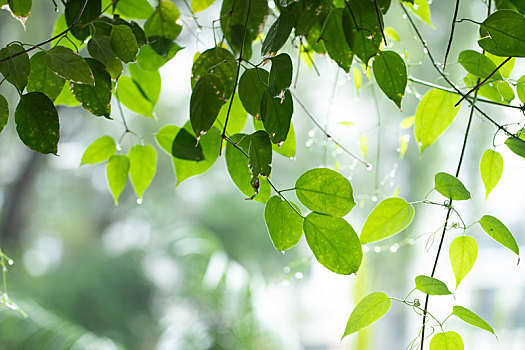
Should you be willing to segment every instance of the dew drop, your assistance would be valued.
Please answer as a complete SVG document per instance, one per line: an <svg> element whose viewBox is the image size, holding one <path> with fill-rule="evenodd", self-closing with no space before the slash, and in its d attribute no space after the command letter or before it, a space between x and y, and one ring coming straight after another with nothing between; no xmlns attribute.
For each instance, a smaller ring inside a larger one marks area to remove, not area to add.
<svg viewBox="0 0 525 350"><path fill-rule="evenodd" d="M197 33L201 33L202 31L202 29L201 28L197 28L196 31Z"/></svg>
<svg viewBox="0 0 525 350"><path fill-rule="evenodd" d="M15 262L11 259L10 259L7 261L8 265L13 265L14 263Z"/></svg>
<svg viewBox="0 0 525 350"><path fill-rule="evenodd" d="M398 250L398 248L394 245L390 247L390 251L393 253L396 253Z"/></svg>
<svg viewBox="0 0 525 350"><path fill-rule="evenodd" d="M367 163L366 167L367 171L372 171L374 168L372 164L368 163Z"/></svg>
<svg viewBox="0 0 525 350"><path fill-rule="evenodd" d="M284 273L288 273L286 274L290 273L290 267L289 266L285 266L283 269Z"/></svg>
<svg viewBox="0 0 525 350"><path fill-rule="evenodd" d="M381 252L381 248L379 246L375 246L377 247L374 247L374 252L376 253L380 253Z"/></svg>
<svg viewBox="0 0 525 350"><path fill-rule="evenodd" d="M369 247L367 246L363 246L362 249L364 253L369 252Z"/></svg>
<svg viewBox="0 0 525 350"><path fill-rule="evenodd" d="M419 9L419 6L416 4L413 4L413 8L415 12L416 11Z"/></svg>
<svg viewBox="0 0 525 350"><path fill-rule="evenodd" d="M377 202L378 198L376 196L372 196L371 200L373 201L371 202Z"/></svg>
<svg viewBox="0 0 525 350"><path fill-rule="evenodd" d="M116 146L116 150L119 151L123 150L122 149L120 145L118 143Z"/></svg>
<svg viewBox="0 0 525 350"><path fill-rule="evenodd" d="M428 54L428 51L426 47L424 49L423 47L423 52L426 54Z"/></svg>
<svg viewBox="0 0 525 350"><path fill-rule="evenodd" d="M299 272L296 272L295 274L295 278L298 279L302 279L303 277L303 273Z"/></svg>
<svg viewBox="0 0 525 350"><path fill-rule="evenodd" d="M138 198L136 202L137 202L138 205L141 205L143 202L144 201L140 198Z"/></svg>

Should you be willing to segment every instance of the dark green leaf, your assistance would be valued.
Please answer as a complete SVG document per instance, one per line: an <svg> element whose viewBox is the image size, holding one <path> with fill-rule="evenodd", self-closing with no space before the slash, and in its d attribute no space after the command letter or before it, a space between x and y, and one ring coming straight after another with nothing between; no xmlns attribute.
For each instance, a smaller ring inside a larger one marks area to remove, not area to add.
<svg viewBox="0 0 525 350"><path fill-rule="evenodd" d="M96 19L100 14L102 10L100 0L89 0L84 8L85 0L68 0L65 9L65 18L68 27L72 26L77 18L81 15L75 26L71 30L71 32L78 40L83 41L90 35L90 30L89 26L84 26Z"/></svg>
<svg viewBox="0 0 525 350"><path fill-rule="evenodd" d="M124 155L112 155L109 159L106 165L106 175L109 187L112 193L114 200L115 205L118 206L118 199L120 195L124 189L127 181L130 164L129 158Z"/></svg>
<svg viewBox="0 0 525 350"><path fill-rule="evenodd" d="M256 118L259 118L262 96L268 88L269 80L269 74L266 70L258 68L246 69L240 78L238 91L239 97L246 111Z"/></svg>
<svg viewBox="0 0 525 350"><path fill-rule="evenodd" d="M508 229L503 223L496 218L492 216L488 215L484 215L479 221L482 228L486 233L496 241L502 245L506 247L512 251L517 255L519 255L519 248L512 233Z"/></svg>
<svg viewBox="0 0 525 350"><path fill-rule="evenodd" d="M264 217L271 239L276 249L283 252L295 246L299 241L302 235L302 220L299 209L293 203L282 200L280 196L275 195L269 199L265 206ZM295 211L291 206L289 205L294 205Z"/></svg>
<svg viewBox="0 0 525 350"><path fill-rule="evenodd" d="M0 95L0 132L1 132L7 123L9 118L9 110L8 103L6 99L3 95Z"/></svg>
<svg viewBox="0 0 525 350"><path fill-rule="evenodd" d="M37 91L46 94L53 102L60 95L66 80L59 76L48 67L46 59L46 52L39 52L31 57L30 62L31 67L27 87L27 92L32 92Z"/></svg>
<svg viewBox="0 0 525 350"><path fill-rule="evenodd" d="M458 63L460 63L466 71L474 75L475 76L483 79L489 76L492 72L496 70L497 66L491 59L484 55L474 50L465 50L460 53L458 59ZM498 71L492 75L492 79L504 79Z"/></svg>
<svg viewBox="0 0 525 350"><path fill-rule="evenodd" d="M200 144L198 143L196 138L183 128L182 127L173 141L171 154L175 157L180 159L196 161L200 161L204 160L203 152Z"/></svg>
<svg viewBox="0 0 525 350"><path fill-rule="evenodd" d="M375 56L373 62L373 70L375 79L378 85L388 98L395 102L398 107L401 108L401 101L404 95L407 82L407 77L406 66L403 60L396 52L390 51L382 51Z"/></svg>
<svg viewBox="0 0 525 350"><path fill-rule="evenodd" d="M365 297L356 305L349 318L343 337L356 332L370 325L385 315L389 310L391 306L391 299L385 293L379 292L374 292Z"/></svg>
<svg viewBox="0 0 525 350"><path fill-rule="evenodd" d="M435 189L440 193L447 198L454 200L466 200L472 198L470 193L458 178L443 172L440 172L435 175Z"/></svg>
<svg viewBox="0 0 525 350"><path fill-rule="evenodd" d="M269 89L272 94L276 95L280 94L291 85L292 79L292 72L293 68L291 59L289 55L285 53L283 53L271 58L272 64L270 72L269 81Z"/></svg>
<svg viewBox="0 0 525 350"><path fill-rule="evenodd" d="M111 113L111 107L112 87L111 78L104 65L95 59L87 58L85 60L89 66L93 74L95 82L94 86L82 84L71 83L71 90L73 94L80 103L84 109L97 116L109 117Z"/></svg>
<svg viewBox="0 0 525 350"><path fill-rule="evenodd" d="M479 33L480 39L477 41L481 48L496 56L515 57L525 57L525 17L518 13L510 10L501 10L493 13L481 24Z"/></svg>
<svg viewBox="0 0 525 350"><path fill-rule="evenodd" d="M469 236L459 236L454 239L451 244L449 249L449 253L451 264L456 280L456 289L464 278L471 270L477 258L478 251L478 247L475 239Z"/></svg>
<svg viewBox="0 0 525 350"><path fill-rule="evenodd" d="M31 150L46 154L48 153L57 154L57 146L59 139L59 120L57 112L53 103L45 94L38 92L31 92L24 95L22 95L15 111L15 119L17 132L20 138Z"/></svg>
<svg viewBox="0 0 525 350"><path fill-rule="evenodd" d="M525 157L525 141L519 138L515 137L509 137L505 142L505 143L510 150L516 154L522 157Z"/></svg>
<svg viewBox="0 0 525 350"><path fill-rule="evenodd" d="M77 39L72 35L68 35L68 40L64 39L61 37L51 42L51 46L61 45L70 48L74 50L80 50L84 46L84 42ZM52 35L53 37L57 36L65 31L69 27L66 23L65 14L61 14L56 20Z"/></svg>
<svg viewBox="0 0 525 350"><path fill-rule="evenodd" d="M32 7L32 0L8 0L9 7L14 15L21 17L28 17Z"/></svg>
<svg viewBox="0 0 525 350"><path fill-rule="evenodd" d="M329 15L328 15L324 24L323 41L328 55L347 73L349 72L353 59L353 53L348 44L345 38L342 24L343 10L341 7L336 9L332 9Z"/></svg>
<svg viewBox="0 0 525 350"><path fill-rule="evenodd" d="M369 215L364 224L360 238L362 244L378 241L387 238L400 232L406 228L412 222L414 215L414 207L402 198L394 197L392 198L388 198L379 203Z"/></svg>
<svg viewBox="0 0 525 350"><path fill-rule="evenodd" d="M0 61L12 56L12 58L2 62L0 62L0 71L8 82L12 84L21 92L23 91L28 82L28 78L30 73L30 62L28 54L26 53L21 45L15 43L7 46L0 51Z"/></svg>
<svg viewBox="0 0 525 350"><path fill-rule="evenodd" d="M139 200L142 199L143 193L150 185L156 173L157 161L157 154L155 148L150 145L135 145L130 150L128 154L129 162L130 162L129 173L131 182Z"/></svg>
<svg viewBox="0 0 525 350"><path fill-rule="evenodd" d="M104 64L113 79L117 79L121 74L123 70L123 66L121 61L117 58L111 47L110 42L110 36L97 36L90 39L88 43L88 51L91 56Z"/></svg>
<svg viewBox="0 0 525 350"><path fill-rule="evenodd" d="M435 278L422 275L420 275L415 278L416 288L422 292L431 295L446 295L453 294L449 290L445 283Z"/></svg>
<svg viewBox="0 0 525 350"><path fill-rule="evenodd" d="M191 85L193 89L200 77L208 73L215 74L221 78L225 89L225 98L227 99L232 95L235 84L235 80L237 67L237 61L231 52L223 48L217 47L206 50L201 54L200 54L193 64L192 70Z"/></svg>
<svg viewBox="0 0 525 350"><path fill-rule="evenodd" d="M108 159L116 153L117 149L116 144L113 138L109 136L102 136L89 145L82 156L81 165L86 164L96 164L104 161Z"/></svg>
<svg viewBox="0 0 525 350"><path fill-rule="evenodd" d="M132 111L144 116L153 117L153 110L154 106L148 99L142 91L134 80L129 77L123 76L119 78L117 86L116 94L119 101Z"/></svg>
<svg viewBox="0 0 525 350"><path fill-rule="evenodd" d="M272 25L268 31L261 48L261 56L273 56L279 51L289 38L291 31L294 25L295 21L293 14L286 12L282 12L278 18Z"/></svg>
<svg viewBox="0 0 525 350"><path fill-rule="evenodd" d="M278 144L272 144L273 151L278 153L286 157L290 158L295 157L296 151L296 138L294 128L291 122L288 134L285 141L281 144L277 145ZM254 117L253 122L255 130L264 130L264 126L261 120L256 120Z"/></svg>
<svg viewBox="0 0 525 350"><path fill-rule="evenodd" d="M280 97L273 97L268 89L263 95L261 102L261 116L265 130L267 131L270 136L272 142L276 144L280 144L285 141L289 132L293 110L293 101L291 93L287 90L282 98Z"/></svg>
<svg viewBox="0 0 525 350"><path fill-rule="evenodd" d="M221 77L214 74L207 73L202 76L201 77L193 89L190 102L190 119L193 130L197 136L197 140L210 129L214 123L225 100L225 92Z"/></svg>
<svg viewBox="0 0 525 350"><path fill-rule="evenodd" d="M62 77L75 83L93 85L94 83L94 78L89 66L83 58L68 48L61 46L55 46L47 52L46 58L48 67Z"/></svg>
<svg viewBox="0 0 525 350"><path fill-rule="evenodd" d="M346 215L355 205L353 197L353 190L351 184L344 176L337 172L326 168L317 168L306 171L298 178L295 185L296 193L298 200L309 209L313 211L339 217Z"/></svg>
<svg viewBox="0 0 525 350"><path fill-rule="evenodd" d="M269 135L265 131L259 130L248 136L250 143L248 152L249 158L249 167L252 174L252 187L255 187L255 182L257 182L257 189L259 186L259 181L258 179L259 175L266 177L270 176L272 160L272 150Z"/></svg>
<svg viewBox="0 0 525 350"><path fill-rule="evenodd" d="M459 334L453 331L447 331L447 332L435 334L431 340L429 350L464 350L464 345L462 340Z"/></svg>
<svg viewBox="0 0 525 350"><path fill-rule="evenodd" d="M347 275L357 272L361 264L362 258L362 248L358 236L350 224L342 218L328 216L316 213L311 213L304 219L303 228L307 242L319 263L335 273Z"/></svg>
<svg viewBox="0 0 525 350"><path fill-rule="evenodd" d="M495 335L493 328L484 320L479 316L470 310L461 306L454 306L452 314L456 316L463 321L473 326L480 328L489 332Z"/></svg>
<svg viewBox="0 0 525 350"><path fill-rule="evenodd" d="M138 50L138 45L135 36L132 31L128 26L124 25L115 25L111 31L110 38L110 45L113 51L119 59L120 58L123 62L127 63L135 61Z"/></svg>
<svg viewBox="0 0 525 350"><path fill-rule="evenodd" d="M180 14L176 6L170 0L160 0L157 7L154 12L145 24L144 28L147 38L156 37L162 37L171 40L175 40L181 32L182 28L179 24L176 23L180 16Z"/></svg>

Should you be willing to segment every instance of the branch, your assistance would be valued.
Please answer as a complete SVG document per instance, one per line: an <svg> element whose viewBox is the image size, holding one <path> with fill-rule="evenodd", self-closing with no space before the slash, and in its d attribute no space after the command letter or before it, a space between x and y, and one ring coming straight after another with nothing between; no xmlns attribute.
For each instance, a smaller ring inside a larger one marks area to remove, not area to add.
<svg viewBox="0 0 525 350"><path fill-rule="evenodd" d="M444 59L443 70L447 69L446 68L447 59L448 57L451 46L453 39L454 32L459 8L460 0L457 0L456 3L454 14L452 22L452 26L448 43Z"/></svg>

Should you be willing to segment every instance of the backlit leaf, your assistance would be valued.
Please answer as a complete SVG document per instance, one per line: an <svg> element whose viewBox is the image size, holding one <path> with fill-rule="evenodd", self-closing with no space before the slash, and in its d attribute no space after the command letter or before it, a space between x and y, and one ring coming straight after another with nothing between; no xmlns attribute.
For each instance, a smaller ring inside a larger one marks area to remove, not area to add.
<svg viewBox="0 0 525 350"><path fill-rule="evenodd" d="M226 132L231 135L242 132L246 123L248 115L246 111L243 107L238 94L236 94L230 110L229 106L230 102L229 99L221 108L218 115L214 125L219 129L223 131L229 108L230 112Z"/></svg>
<svg viewBox="0 0 525 350"><path fill-rule="evenodd" d="M294 205L295 209L300 212L298 208L293 203L289 204L276 195L269 199L265 206L264 217L270 236L275 248L279 251L284 251L290 249L298 243L302 235L302 217L289 205Z"/></svg>
<svg viewBox="0 0 525 350"><path fill-rule="evenodd" d="M144 116L153 117L153 104L150 102L134 80L129 77L123 76L118 79L116 94L120 102L132 111Z"/></svg>
<svg viewBox="0 0 525 350"><path fill-rule="evenodd" d="M118 206L118 199L120 195L124 189L127 181L130 164L129 158L124 155L112 155L109 159L106 165L106 174L108 185L113 196L115 205Z"/></svg>
<svg viewBox="0 0 525 350"><path fill-rule="evenodd" d="M88 43L88 51L91 56L104 64L113 79L117 79L119 77L123 70L122 62L117 58L111 47L110 42L110 36L97 36L90 39Z"/></svg>
<svg viewBox="0 0 525 350"><path fill-rule="evenodd" d="M89 66L83 58L68 48L61 46L55 46L47 52L46 58L48 67L62 77L75 83L93 85L94 83L94 78Z"/></svg>
<svg viewBox="0 0 525 350"><path fill-rule="evenodd" d="M170 60L183 48L173 42L166 54L162 55L156 52L151 45L146 45L141 48L137 57L137 60L141 68L145 70L157 70L165 64Z"/></svg>
<svg viewBox="0 0 525 350"><path fill-rule="evenodd" d="M155 70L144 70L137 64L129 64L128 67L130 73L132 77L133 81L140 91L143 96L154 106L158 101L160 95L161 89L161 77L159 71Z"/></svg>
<svg viewBox="0 0 525 350"><path fill-rule="evenodd" d="M484 184L487 198L490 192L495 188L499 181L501 177L503 170L503 165L504 163L503 158L498 152L488 149L483 153L480 164L480 172L482 180Z"/></svg>
<svg viewBox="0 0 525 350"><path fill-rule="evenodd" d="M381 318L388 312L391 306L391 300L384 292L374 292L363 298L355 307L350 316L344 333L343 338L348 335L357 332L363 328L367 327Z"/></svg>
<svg viewBox="0 0 525 350"><path fill-rule="evenodd" d="M132 31L128 26L124 25L115 25L111 31L110 40L110 45L113 51L119 59L126 63L128 63L136 60L136 56L139 50L136 38Z"/></svg>
<svg viewBox="0 0 525 350"><path fill-rule="evenodd" d="M108 159L116 153L117 149L116 144L113 138L109 136L102 136L90 144L82 156L81 165L86 164L96 164L104 161Z"/></svg>
<svg viewBox="0 0 525 350"><path fill-rule="evenodd" d="M459 179L453 176L443 172L440 172L435 175L435 189L440 193L447 198L454 200L466 200L471 198L470 192L466 188Z"/></svg>
<svg viewBox="0 0 525 350"><path fill-rule="evenodd" d="M144 26L145 33L148 38L161 37L170 40L175 40L181 32L182 28L179 24L176 23L180 16L180 14L176 6L170 0L160 0L157 7L152 15L146 22Z"/></svg>
<svg viewBox="0 0 525 350"><path fill-rule="evenodd" d="M451 264L456 280L456 290L459 284L469 272L472 268L477 258L478 250L478 246L475 239L469 236L459 236L454 239L451 244L449 249L449 253Z"/></svg>
<svg viewBox="0 0 525 350"><path fill-rule="evenodd" d="M342 24L343 10L345 9L340 8L336 9L332 9L326 19L324 24L323 41L328 55L347 73L349 72L353 59L353 53L345 38Z"/></svg>
<svg viewBox="0 0 525 350"><path fill-rule="evenodd" d="M59 76L47 66L46 56L46 52L39 52L31 56L30 63L31 68L27 86L27 92L32 92L36 91L44 93L46 95L53 101L59 96L65 84L65 80Z"/></svg>
<svg viewBox="0 0 525 350"><path fill-rule="evenodd" d="M139 19L144 20L149 18L152 14L154 10L147 0L119 0L116 4L116 9L115 13L119 15L123 18L135 19ZM107 2L111 3L112 0L104 0Z"/></svg>
<svg viewBox="0 0 525 350"><path fill-rule="evenodd" d="M493 328L484 320L479 316L470 310L464 307L460 306L454 306L452 314L454 315L463 321L471 325L487 331L495 335Z"/></svg>
<svg viewBox="0 0 525 350"><path fill-rule="evenodd" d="M196 138L183 128L181 128L173 141L172 146L172 150L171 154L176 158L194 161L199 161L204 160L204 157L201 145L198 143Z"/></svg>
<svg viewBox="0 0 525 350"><path fill-rule="evenodd" d="M0 95L0 133L8 122L9 114L9 110L8 103L6 99L3 95Z"/></svg>
<svg viewBox="0 0 525 350"><path fill-rule="evenodd" d="M192 8L194 13L197 13L204 10L210 6L216 1L214 0L192 0Z"/></svg>
<svg viewBox="0 0 525 350"><path fill-rule="evenodd" d="M519 255L519 248L512 233L508 229L503 223L496 218L492 216L488 215L484 215L479 221L480 225L487 234L499 243L512 251L517 255Z"/></svg>
<svg viewBox="0 0 525 350"><path fill-rule="evenodd" d="M429 3L425 0L413 0L409 1L404 1L404 4L412 10L420 19L426 23L431 27L434 28L433 24L431 23Z"/></svg>
<svg viewBox="0 0 525 350"><path fill-rule="evenodd" d="M438 333L433 336L430 343L430 350L464 350L464 345L462 340L459 334L453 331L450 331L442 333Z"/></svg>
<svg viewBox="0 0 525 350"><path fill-rule="evenodd" d="M505 143L510 150L516 154L522 157L525 157L525 141L519 138L511 136L505 141Z"/></svg>
<svg viewBox="0 0 525 350"><path fill-rule="evenodd" d="M28 54L24 52L23 47L19 44L13 43L0 50L0 60L12 57L0 63L0 71L6 80L12 84L21 92L23 91L28 82L28 78L30 73L30 62Z"/></svg>
<svg viewBox="0 0 525 350"><path fill-rule="evenodd" d="M373 64L373 68L374 76L378 85L388 98L392 100L401 109L401 101L404 95L407 82L406 66L402 58L398 54L393 51L382 51L374 57Z"/></svg>
<svg viewBox="0 0 525 350"><path fill-rule="evenodd" d="M445 283L435 278L422 275L420 275L415 278L416 288L422 292L431 295L447 295L451 294L451 293Z"/></svg>
<svg viewBox="0 0 525 350"><path fill-rule="evenodd" d="M128 156L130 163L129 171L130 179L138 199L142 199L143 193L150 185L156 173L157 161L157 154L155 148L150 145L134 145L129 151Z"/></svg>
<svg viewBox="0 0 525 350"><path fill-rule="evenodd" d="M261 52L261 56L272 56L279 51L289 38L292 29L295 23L295 18L292 13L283 11L278 18L272 25L268 31L262 45Z"/></svg>
<svg viewBox="0 0 525 350"><path fill-rule="evenodd" d="M387 198L377 205L366 220L361 233L360 239L362 244L378 241L387 238L400 232L406 228L412 222L414 215L414 210L413 206L401 198Z"/></svg>
<svg viewBox="0 0 525 350"><path fill-rule="evenodd" d="M232 53L225 49L220 47L216 47L207 50L200 54L194 63L192 69L191 86L194 88L198 80L207 73L214 74L221 78L225 91L225 98L228 98L232 95L235 84L235 80L237 67L237 62Z"/></svg>

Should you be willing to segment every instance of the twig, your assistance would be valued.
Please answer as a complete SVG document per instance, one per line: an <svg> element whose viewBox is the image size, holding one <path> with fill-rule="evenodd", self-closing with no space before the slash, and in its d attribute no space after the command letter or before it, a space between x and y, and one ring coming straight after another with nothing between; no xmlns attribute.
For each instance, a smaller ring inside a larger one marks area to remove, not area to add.
<svg viewBox="0 0 525 350"><path fill-rule="evenodd" d="M386 46L387 46L387 42L384 31L383 25L379 8L377 1L378 0L374 0L374 2L376 13L378 20L381 32L385 45ZM458 1L459 3L459 0Z"/></svg>
<svg viewBox="0 0 525 350"><path fill-rule="evenodd" d="M450 35L446 51L444 59L443 70L447 69L446 68L447 59L448 57L452 42L455 29L456 21L458 13L459 8L460 0L457 0L456 3L452 24Z"/></svg>

